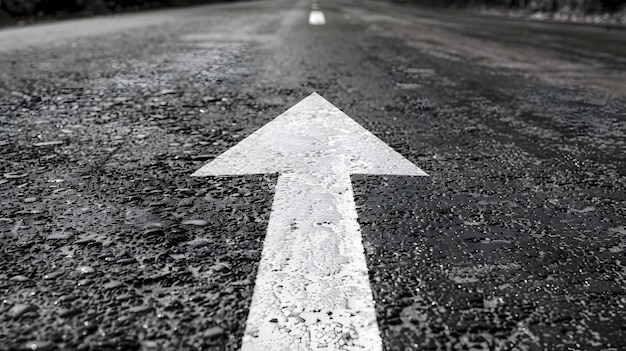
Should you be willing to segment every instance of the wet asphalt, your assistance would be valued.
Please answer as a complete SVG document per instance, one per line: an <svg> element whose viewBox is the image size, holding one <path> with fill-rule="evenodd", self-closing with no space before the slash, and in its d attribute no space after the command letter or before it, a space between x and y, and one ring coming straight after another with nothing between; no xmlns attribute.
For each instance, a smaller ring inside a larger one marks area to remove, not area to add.
<svg viewBox="0 0 626 351"><path fill-rule="evenodd" d="M11 29L0 30L0 59L0 350L231 350L240 346L276 183L276 175L194 178L189 175L315 90L430 175L426 177L352 175L352 180L380 330L386 350L622 350L626 349L626 205L626 31L620 28L521 21L352 0L318 2L328 21L325 26L308 26L309 1L268 0L159 11L107 18L106 22L72 21L60 29L40 25L28 32Z"/></svg>

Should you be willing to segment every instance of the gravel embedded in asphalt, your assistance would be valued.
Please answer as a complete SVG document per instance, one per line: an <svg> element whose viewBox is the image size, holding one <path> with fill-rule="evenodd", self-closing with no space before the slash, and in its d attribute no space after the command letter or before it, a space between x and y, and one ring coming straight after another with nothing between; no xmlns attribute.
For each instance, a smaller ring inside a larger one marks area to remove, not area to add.
<svg viewBox="0 0 626 351"><path fill-rule="evenodd" d="M280 1L228 4L187 10L188 21L150 21L151 26L0 52L0 233L2 240L0 266L0 349L132 350L137 349L217 349L240 344L272 202L276 175L204 178L190 178L190 174L315 90L431 175L427 178L352 175L354 190L381 332L386 349L560 349L611 350L626 345L622 312L626 305L624 260L626 207L624 63L619 33L603 33L604 42L591 40L601 28L573 27L477 18L443 12L421 15L419 10L366 2L321 3L329 24L313 28L306 25L307 3Z"/></svg>

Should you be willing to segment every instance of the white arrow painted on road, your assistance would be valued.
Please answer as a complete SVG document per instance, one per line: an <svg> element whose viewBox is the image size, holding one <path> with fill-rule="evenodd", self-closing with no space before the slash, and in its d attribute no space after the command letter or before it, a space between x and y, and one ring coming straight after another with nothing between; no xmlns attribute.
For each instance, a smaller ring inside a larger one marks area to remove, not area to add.
<svg viewBox="0 0 626 351"><path fill-rule="evenodd" d="M291 108L194 173L193 176L210 176L279 173L273 204L242 346L242 350L314 350L324 348L330 350L381 350L382 348L354 200L350 174L406 175L423 176L428 175L384 143L318 94L314 93Z"/></svg>

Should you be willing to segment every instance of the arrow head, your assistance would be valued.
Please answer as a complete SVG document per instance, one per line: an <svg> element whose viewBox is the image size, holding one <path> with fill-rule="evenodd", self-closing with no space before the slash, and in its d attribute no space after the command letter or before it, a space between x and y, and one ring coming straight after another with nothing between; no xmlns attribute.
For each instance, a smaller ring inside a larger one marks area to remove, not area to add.
<svg viewBox="0 0 626 351"><path fill-rule="evenodd" d="M285 112L191 175L194 176L216 176L295 172L346 171L351 174L377 174L427 176L425 172L410 162L317 93L313 93Z"/></svg>

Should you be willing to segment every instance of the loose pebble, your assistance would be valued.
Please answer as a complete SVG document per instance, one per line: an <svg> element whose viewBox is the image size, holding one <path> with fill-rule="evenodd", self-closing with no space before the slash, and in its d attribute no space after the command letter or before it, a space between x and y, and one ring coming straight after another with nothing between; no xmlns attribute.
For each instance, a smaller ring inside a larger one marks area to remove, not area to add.
<svg viewBox="0 0 626 351"><path fill-rule="evenodd" d="M98 330L98 325L94 323L90 323L86 322L84 323L88 323L88 324L78 329L78 334L84 337L91 334L97 330Z"/></svg>
<svg viewBox="0 0 626 351"><path fill-rule="evenodd" d="M161 95L165 95L174 94L176 93L176 90L172 89L164 89L162 90L161 90L159 94Z"/></svg>
<svg viewBox="0 0 626 351"><path fill-rule="evenodd" d="M220 272L225 272L230 270L231 268L231 266L229 264L225 263L217 263L211 268L213 271Z"/></svg>
<svg viewBox="0 0 626 351"><path fill-rule="evenodd" d="M86 286L90 285L94 283L94 280L92 279L86 278L81 280L76 284L79 286Z"/></svg>
<svg viewBox="0 0 626 351"><path fill-rule="evenodd" d="M22 349L23 350L30 350L43 351L52 350L54 346L51 342L47 341L29 341L25 343L24 342Z"/></svg>
<svg viewBox="0 0 626 351"><path fill-rule="evenodd" d="M78 296L74 294L68 294L70 295L66 295L62 296L59 298L57 303L54 304L62 303L65 303L73 301L79 298L78 297Z"/></svg>
<svg viewBox="0 0 626 351"><path fill-rule="evenodd" d="M195 161L203 161L210 160L216 157L214 156L216 155L208 154L198 154L200 155L191 156L191 159Z"/></svg>
<svg viewBox="0 0 626 351"><path fill-rule="evenodd" d="M26 313L35 311L39 308L35 305L31 304L14 304L16 305L12 306L8 313L8 314L14 318L16 318Z"/></svg>
<svg viewBox="0 0 626 351"><path fill-rule="evenodd" d="M30 173L9 172L11 173L4 173L4 175L3 176L8 179L18 179L26 177Z"/></svg>
<svg viewBox="0 0 626 351"><path fill-rule="evenodd" d="M75 269L78 271L82 274L92 274L96 272L95 268L94 268L90 266L80 266Z"/></svg>
<svg viewBox="0 0 626 351"><path fill-rule="evenodd" d="M61 145L65 142L58 140L54 140L56 141L51 141L35 143L34 142L33 146L37 147L41 147L54 146Z"/></svg>
<svg viewBox="0 0 626 351"><path fill-rule="evenodd" d="M203 103L204 102L214 102L221 101L221 98L212 96L206 96L202 98Z"/></svg>
<svg viewBox="0 0 626 351"><path fill-rule="evenodd" d="M154 311L154 308L150 306L137 306L136 307L132 307L128 310L132 313L137 314L145 314Z"/></svg>
<svg viewBox="0 0 626 351"><path fill-rule="evenodd" d="M10 281L17 282L25 282L30 281L30 278L27 277L23 275L17 275L10 278L9 279Z"/></svg>
<svg viewBox="0 0 626 351"><path fill-rule="evenodd" d="M162 229L157 227L153 228L150 228L145 230L143 234L145 235L143 236L161 235L165 234L164 233Z"/></svg>
<svg viewBox="0 0 626 351"><path fill-rule="evenodd" d="M148 222L143 226L145 230L146 229L155 228L159 228L163 226L162 223L158 222Z"/></svg>
<svg viewBox="0 0 626 351"><path fill-rule="evenodd" d="M95 242L95 240L91 238L81 238L83 239L76 240L73 244L81 246L87 245L91 243Z"/></svg>
<svg viewBox="0 0 626 351"><path fill-rule="evenodd" d="M130 294L122 294L115 297L115 300L120 301L125 301L131 299L133 296Z"/></svg>
<svg viewBox="0 0 626 351"><path fill-rule="evenodd" d="M54 271L56 272L51 272L44 275L43 279L46 280L53 280L63 275L63 272L59 271Z"/></svg>
<svg viewBox="0 0 626 351"><path fill-rule="evenodd" d="M133 258L122 258L117 260L116 263L123 265L132 264L138 262Z"/></svg>
<svg viewBox="0 0 626 351"><path fill-rule="evenodd" d="M187 258L188 257L184 254L171 254L169 255L172 259L177 260L182 260Z"/></svg>
<svg viewBox="0 0 626 351"><path fill-rule="evenodd" d="M199 247L203 247L211 245L209 244L211 243L207 240L205 239L195 239L184 243L185 244L195 248Z"/></svg>
<svg viewBox="0 0 626 351"><path fill-rule="evenodd" d="M216 326L208 329L204 332L204 336L207 338L212 339L210 338L215 338L222 335L224 333L224 329Z"/></svg>
<svg viewBox="0 0 626 351"><path fill-rule="evenodd" d="M46 238L46 240L62 240L67 239L71 237L71 234L69 233L55 233L48 235Z"/></svg>
<svg viewBox="0 0 626 351"><path fill-rule="evenodd" d="M181 223L184 225L189 225L200 226L204 226L208 224L208 222L204 220L187 220Z"/></svg>
<svg viewBox="0 0 626 351"><path fill-rule="evenodd" d="M69 318L77 315L81 313L82 311L81 309L77 308L72 308L68 309L62 309L58 311L58 313L59 317L64 318Z"/></svg>
<svg viewBox="0 0 626 351"><path fill-rule="evenodd" d="M422 87L422 85L414 83L397 83L396 85L401 89L411 90L414 89L418 89Z"/></svg>
<svg viewBox="0 0 626 351"><path fill-rule="evenodd" d="M121 282L116 280L112 280L104 285L104 289L115 289L121 287L122 287L125 285Z"/></svg>

